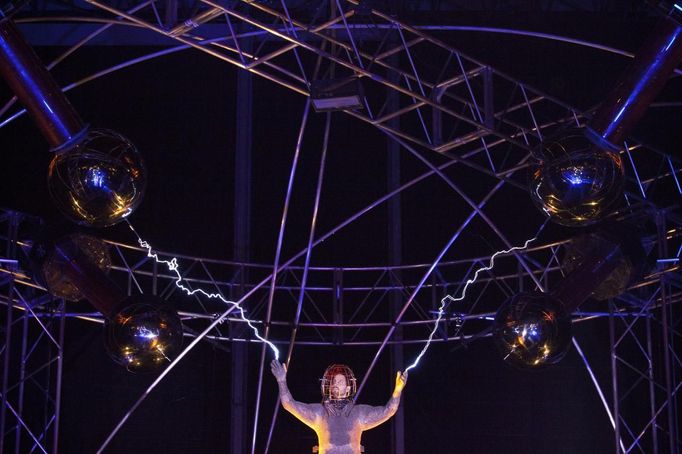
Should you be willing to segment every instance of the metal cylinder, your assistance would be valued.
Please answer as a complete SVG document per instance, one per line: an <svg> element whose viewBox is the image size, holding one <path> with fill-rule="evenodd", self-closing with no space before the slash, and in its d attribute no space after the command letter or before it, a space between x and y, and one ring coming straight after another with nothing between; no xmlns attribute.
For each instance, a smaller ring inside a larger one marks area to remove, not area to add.
<svg viewBox="0 0 682 454"><path fill-rule="evenodd" d="M654 31L637 54L633 62L620 80L601 105L588 125L587 137L601 148L618 151L621 143L644 114L651 103L660 92L673 71L682 60L682 25L671 17L664 17L658 23Z"/></svg>
<svg viewBox="0 0 682 454"><path fill-rule="evenodd" d="M77 244L68 238L58 241L55 245L55 252L61 263L60 269L90 303L107 318L112 318L123 306L126 297L119 287L81 251Z"/></svg>
<svg viewBox="0 0 682 454"><path fill-rule="evenodd" d="M10 88L24 106L49 144L53 151L58 152L75 146L85 135L87 128L64 94L11 19L1 19L0 24L0 73Z"/></svg>
<svg viewBox="0 0 682 454"><path fill-rule="evenodd" d="M594 291L616 268L619 264L622 252L619 244L605 240L600 243L599 250L587 256L583 262L572 272L568 274L560 284L551 294L561 302L568 313L571 313L577 309L579 305L589 298Z"/></svg>

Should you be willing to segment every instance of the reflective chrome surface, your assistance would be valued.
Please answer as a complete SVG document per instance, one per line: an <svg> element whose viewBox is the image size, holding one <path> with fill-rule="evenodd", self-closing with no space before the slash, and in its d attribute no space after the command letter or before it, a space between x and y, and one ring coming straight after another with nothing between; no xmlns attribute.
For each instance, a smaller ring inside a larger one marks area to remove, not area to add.
<svg viewBox="0 0 682 454"><path fill-rule="evenodd" d="M176 312L167 305L162 303L158 300L145 296L141 302L133 302L127 306L105 323L105 346L112 359L123 366L129 371L137 373L150 372L161 368L168 364L181 349L183 338L182 324Z"/></svg>
<svg viewBox="0 0 682 454"><path fill-rule="evenodd" d="M598 149L578 130L570 130L554 140L548 140L542 147L543 160L533 172L530 182L530 193L535 204L549 214L554 221L560 224L570 226L591 224L601 219L621 200L624 175L622 160L618 154Z"/></svg>
<svg viewBox="0 0 682 454"><path fill-rule="evenodd" d="M501 307L495 318L493 333L494 340L501 352L504 360L512 365L520 368L529 369L537 368L556 363L561 360L569 349L571 338L571 326L570 315L565 312L563 306L548 294L537 294L521 293L514 296Z"/></svg>
<svg viewBox="0 0 682 454"><path fill-rule="evenodd" d="M50 194L55 204L66 217L79 224L97 227L104 227L118 223L134 211L142 200L146 185L146 170L141 156L130 141L116 132L102 129L90 131L85 140L72 150L56 155L50 165L48 173L48 183Z"/></svg>

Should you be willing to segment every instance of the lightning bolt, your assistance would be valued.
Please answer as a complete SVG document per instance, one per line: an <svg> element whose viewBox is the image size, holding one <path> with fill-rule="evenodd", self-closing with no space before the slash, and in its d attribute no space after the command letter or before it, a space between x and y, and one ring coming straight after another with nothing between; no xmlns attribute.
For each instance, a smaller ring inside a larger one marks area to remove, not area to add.
<svg viewBox="0 0 682 454"><path fill-rule="evenodd" d="M147 257L154 259L157 263L165 265L171 273L172 272L176 276L175 285L189 296L200 294L210 299L217 299L236 308L241 319L246 322L253 331L256 337L262 342L268 345L275 355L275 359L279 360L279 350L274 344L261 336L256 326L252 325L252 320L246 317L243 307L239 303L227 299L218 293L209 293L201 289L190 289L182 284L182 279L177 258L173 258L170 260L164 260L159 258L158 254L154 253L151 245L146 241L141 238L130 222L126 220L130 229L136 237L140 246L147 251Z"/></svg>
<svg viewBox="0 0 682 454"><path fill-rule="evenodd" d="M426 352L432 342L435 333L444 314L445 309L447 302L458 302L465 299L468 287L476 281L480 273L482 272L491 270L494 266L495 258L500 255L507 254L516 251L524 250L528 247L530 243L536 240L538 236L536 236L526 241L523 246L515 246L506 250L501 250L492 255L489 262L489 265L477 269L473 277L467 280L460 296L458 297L454 297L450 295L446 295L441 301L436 321L427 341L423 348L412 364L403 371L407 372L417 366L419 362Z"/></svg>

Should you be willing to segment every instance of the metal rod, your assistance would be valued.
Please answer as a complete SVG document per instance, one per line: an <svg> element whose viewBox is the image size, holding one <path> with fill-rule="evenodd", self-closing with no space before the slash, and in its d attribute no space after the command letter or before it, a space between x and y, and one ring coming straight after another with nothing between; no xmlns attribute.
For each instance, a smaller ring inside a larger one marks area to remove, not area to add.
<svg viewBox="0 0 682 454"><path fill-rule="evenodd" d="M615 326L613 312L613 302L609 300L609 310L610 314L609 319L609 332L611 348L610 356L611 358L612 382L613 412L615 424L614 429L615 436L616 454L619 454L626 451L621 450L620 443L621 439L620 430L620 421L621 417L620 412L618 385L617 362L617 357L615 339Z"/></svg>
<svg viewBox="0 0 682 454"><path fill-rule="evenodd" d="M270 286L267 307L264 333L263 337L268 340L276 283L277 275L280 265L280 258L281 252L287 220L290 201L293 190L293 186L304 135L307 123L311 103L308 99L305 106L294 154L285 199L277 242L273 267L273 271L270 278ZM251 452L255 454L258 424L265 360L266 346L263 342L261 353L254 419L254 423Z"/></svg>
<svg viewBox="0 0 682 454"><path fill-rule="evenodd" d="M669 307L667 295L668 291L667 284L662 277L660 283L661 305L662 345L664 363L665 387L667 405L669 453L677 453L677 428L675 419L675 398L673 392L673 386L672 379L674 371L674 367L671 363L671 346L669 329L672 324L672 318L669 312ZM668 256L665 229L666 220L664 212L658 212L656 216L656 223L658 235L658 250L660 258Z"/></svg>
<svg viewBox="0 0 682 454"><path fill-rule="evenodd" d="M18 423L23 427L26 432L33 440L35 444L43 453L48 454L47 450L43 447L39 440L33 433L23 419L18 415L13 407L5 398L5 394L3 394L2 397L5 402L5 404L10 411L16 419Z"/></svg>
<svg viewBox="0 0 682 454"><path fill-rule="evenodd" d="M234 255L237 260L246 262L250 260L252 212L252 201L253 117L253 75L249 72L239 71L237 75L235 159L234 168ZM248 345L235 343L231 346L231 390L230 403L231 407L230 418L230 453L235 454L246 454L249 434L248 423ZM246 283L249 278L247 267L240 265L236 287L229 287L236 297L246 293ZM242 41L242 50L251 53L253 49L253 38L249 37ZM243 334L243 327L230 325L230 336ZM229 16L225 15L230 25Z"/></svg>
<svg viewBox="0 0 682 454"><path fill-rule="evenodd" d="M65 322L64 312L66 308L66 304L65 300L61 300L61 306L59 326L59 337L58 360L57 365L54 404L54 420L52 444L52 454L58 454L60 421L61 411L61 400L62 382L63 370L64 348Z"/></svg>
<svg viewBox="0 0 682 454"><path fill-rule="evenodd" d="M24 400L24 389L26 373L27 351L28 323L28 314L24 314L22 318L22 334L19 378L18 401L17 410L19 415L21 416L23 412ZM15 430L15 454L20 454L21 436L20 426L18 424Z"/></svg>
<svg viewBox="0 0 682 454"><path fill-rule="evenodd" d="M317 219L324 176L331 124L331 112L327 112L326 117L321 159L319 167L317 184L310 230L304 265L303 274L301 282L296 311L293 323L293 327L285 362L287 368L289 367L297 334L306 288L313 243L316 231ZM279 411L280 400L278 396L272 418L264 453L268 453L277 418Z"/></svg>
<svg viewBox="0 0 682 454"><path fill-rule="evenodd" d="M7 305L6 310L5 339L4 354L4 364L2 376L2 396L0 412L0 453L4 453L4 443L6 430L5 429L7 421L7 409L8 405L7 396L7 392L9 385L9 374L11 355L12 316L12 305ZM8 292L13 292L14 288L14 280L11 278L8 288Z"/></svg>
<svg viewBox="0 0 682 454"><path fill-rule="evenodd" d="M244 67L240 61L229 57L213 50L204 45L185 38L181 36L173 36L169 34L164 30L148 23L131 15L125 13L102 3L96 0L85 0L89 3L99 8L118 15L139 25L152 30L158 33L183 43L187 45L207 53L215 57L261 76L276 83L284 86L294 91L307 96L308 92L294 85L288 83L281 79L254 68Z"/></svg>
<svg viewBox="0 0 682 454"><path fill-rule="evenodd" d="M8 398L7 394L9 386L9 370L11 362L11 345L13 308L10 303L6 309L5 339L4 354L4 364L2 376L2 392L0 414L0 453L4 453L4 444L6 431L7 417L7 410L9 406ZM11 213L8 221L7 232L7 256L12 259L16 258L15 255L19 221L19 215L15 213ZM14 290L14 277L10 276L8 287L8 300L11 301Z"/></svg>
<svg viewBox="0 0 682 454"><path fill-rule="evenodd" d="M652 445L653 449L652 454L658 454L659 450L658 433L658 424L656 424L656 398L655 379L653 367L653 350L651 326L651 319L650 314L647 314L645 320L647 344L647 353L648 369L647 369L649 393L649 401L650 421L653 420L652 431Z"/></svg>
<svg viewBox="0 0 682 454"><path fill-rule="evenodd" d="M598 394L603 406L606 411L611 424L615 432L616 426L615 421L605 397L605 396L589 363L585 355L579 345L574 336L572 342L577 352L581 358L584 364L592 382ZM625 447L623 441L619 437L618 443L622 451L625 452Z"/></svg>

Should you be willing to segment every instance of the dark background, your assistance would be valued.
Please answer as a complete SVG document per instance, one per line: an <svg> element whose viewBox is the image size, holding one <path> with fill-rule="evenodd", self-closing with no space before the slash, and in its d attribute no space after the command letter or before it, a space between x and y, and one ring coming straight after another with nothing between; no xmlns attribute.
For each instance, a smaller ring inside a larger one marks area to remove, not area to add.
<svg viewBox="0 0 682 454"><path fill-rule="evenodd" d="M229 259L233 257L233 166L236 68L194 51L184 51L115 72L67 94L83 118L93 126L105 126L127 135L143 153L150 172L145 202L130 220L154 247L190 255ZM488 339L462 347L434 344L419 367L411 373L402 404L405 410L406 450L410 453L613 453L613 431L582 363L573 349L560 365L537 373L519 372L504 365ZM227 452L230 438L230 353L201 342L147 399L113 441L107 452L133 453ZM112 363L105 354L99 325L69 319L67 326L60 450L65 453L93 452L154 377L131 375ZM477 33L450 33L441 37L467 53L566 102L586 109L596 104L629 62L626 58L584 48L532 39ZM304 103L304 98L259 78L254 79L252 261L272 264L287 179ZM319 227L321 233L386 192L386 141L377 131L349 117L335 113ZM47 196L46 171L51 155L29 118L23 117L0 130L3 161L0 167L0 205L51 219L59 217ZM492 15L464 13L438 19L452 23L513 27L564 34L634 51L655 22L650 16L620 17L524 12ZM403 263L431 261L444 241L466 207L447 189L438 184L408 192L403 199ZM367 220L361 221L315 251L314 264L359 265L386 263L386 208L381 208ZM309 402L319 401L318 379L330 362L347 362L361 378L375 352L374 348L297 347L287 381L296 399ZM287 257L305 245L324 116L312 114L288 229L282 256ZM103 45L81 49L53 73L62 84L152 49ZM498 219L511 217L504 227L515 244L528 236L528 225L536 225L542 220L522 190L508 190L496 201ZM653 108L635 133L663 149L680 141L679 108ZM603 384L609 381L608 330L603 320L580 323L575 332ZM313 433L283 411L275 429L270 453L308 452L317 443ZM385 404L395 376L385 352L360 399L367 404ZM276 384L266 371L258 445L261 449L276 400ZM363 435L367 453L387 453L392 425L388 423ZM488 253L496 240L469 233L455 254L463 257ZM249 345L249 402L254 403L260 345ZM123 226L102 230L100 235L132 243L134 239ZM414 158L402 155L403 179L423 171ZM679 100L680 81L673 79L661 99ZM45 62L64 49L47 47L36 49ZM475 184L478 174L458 174L463 184ZM415 356L417 347L405 347L406 362ZM432 18L415 15L410 22L419 24ZM553 234L560 237L565 231L556 227Z"/></svg>

